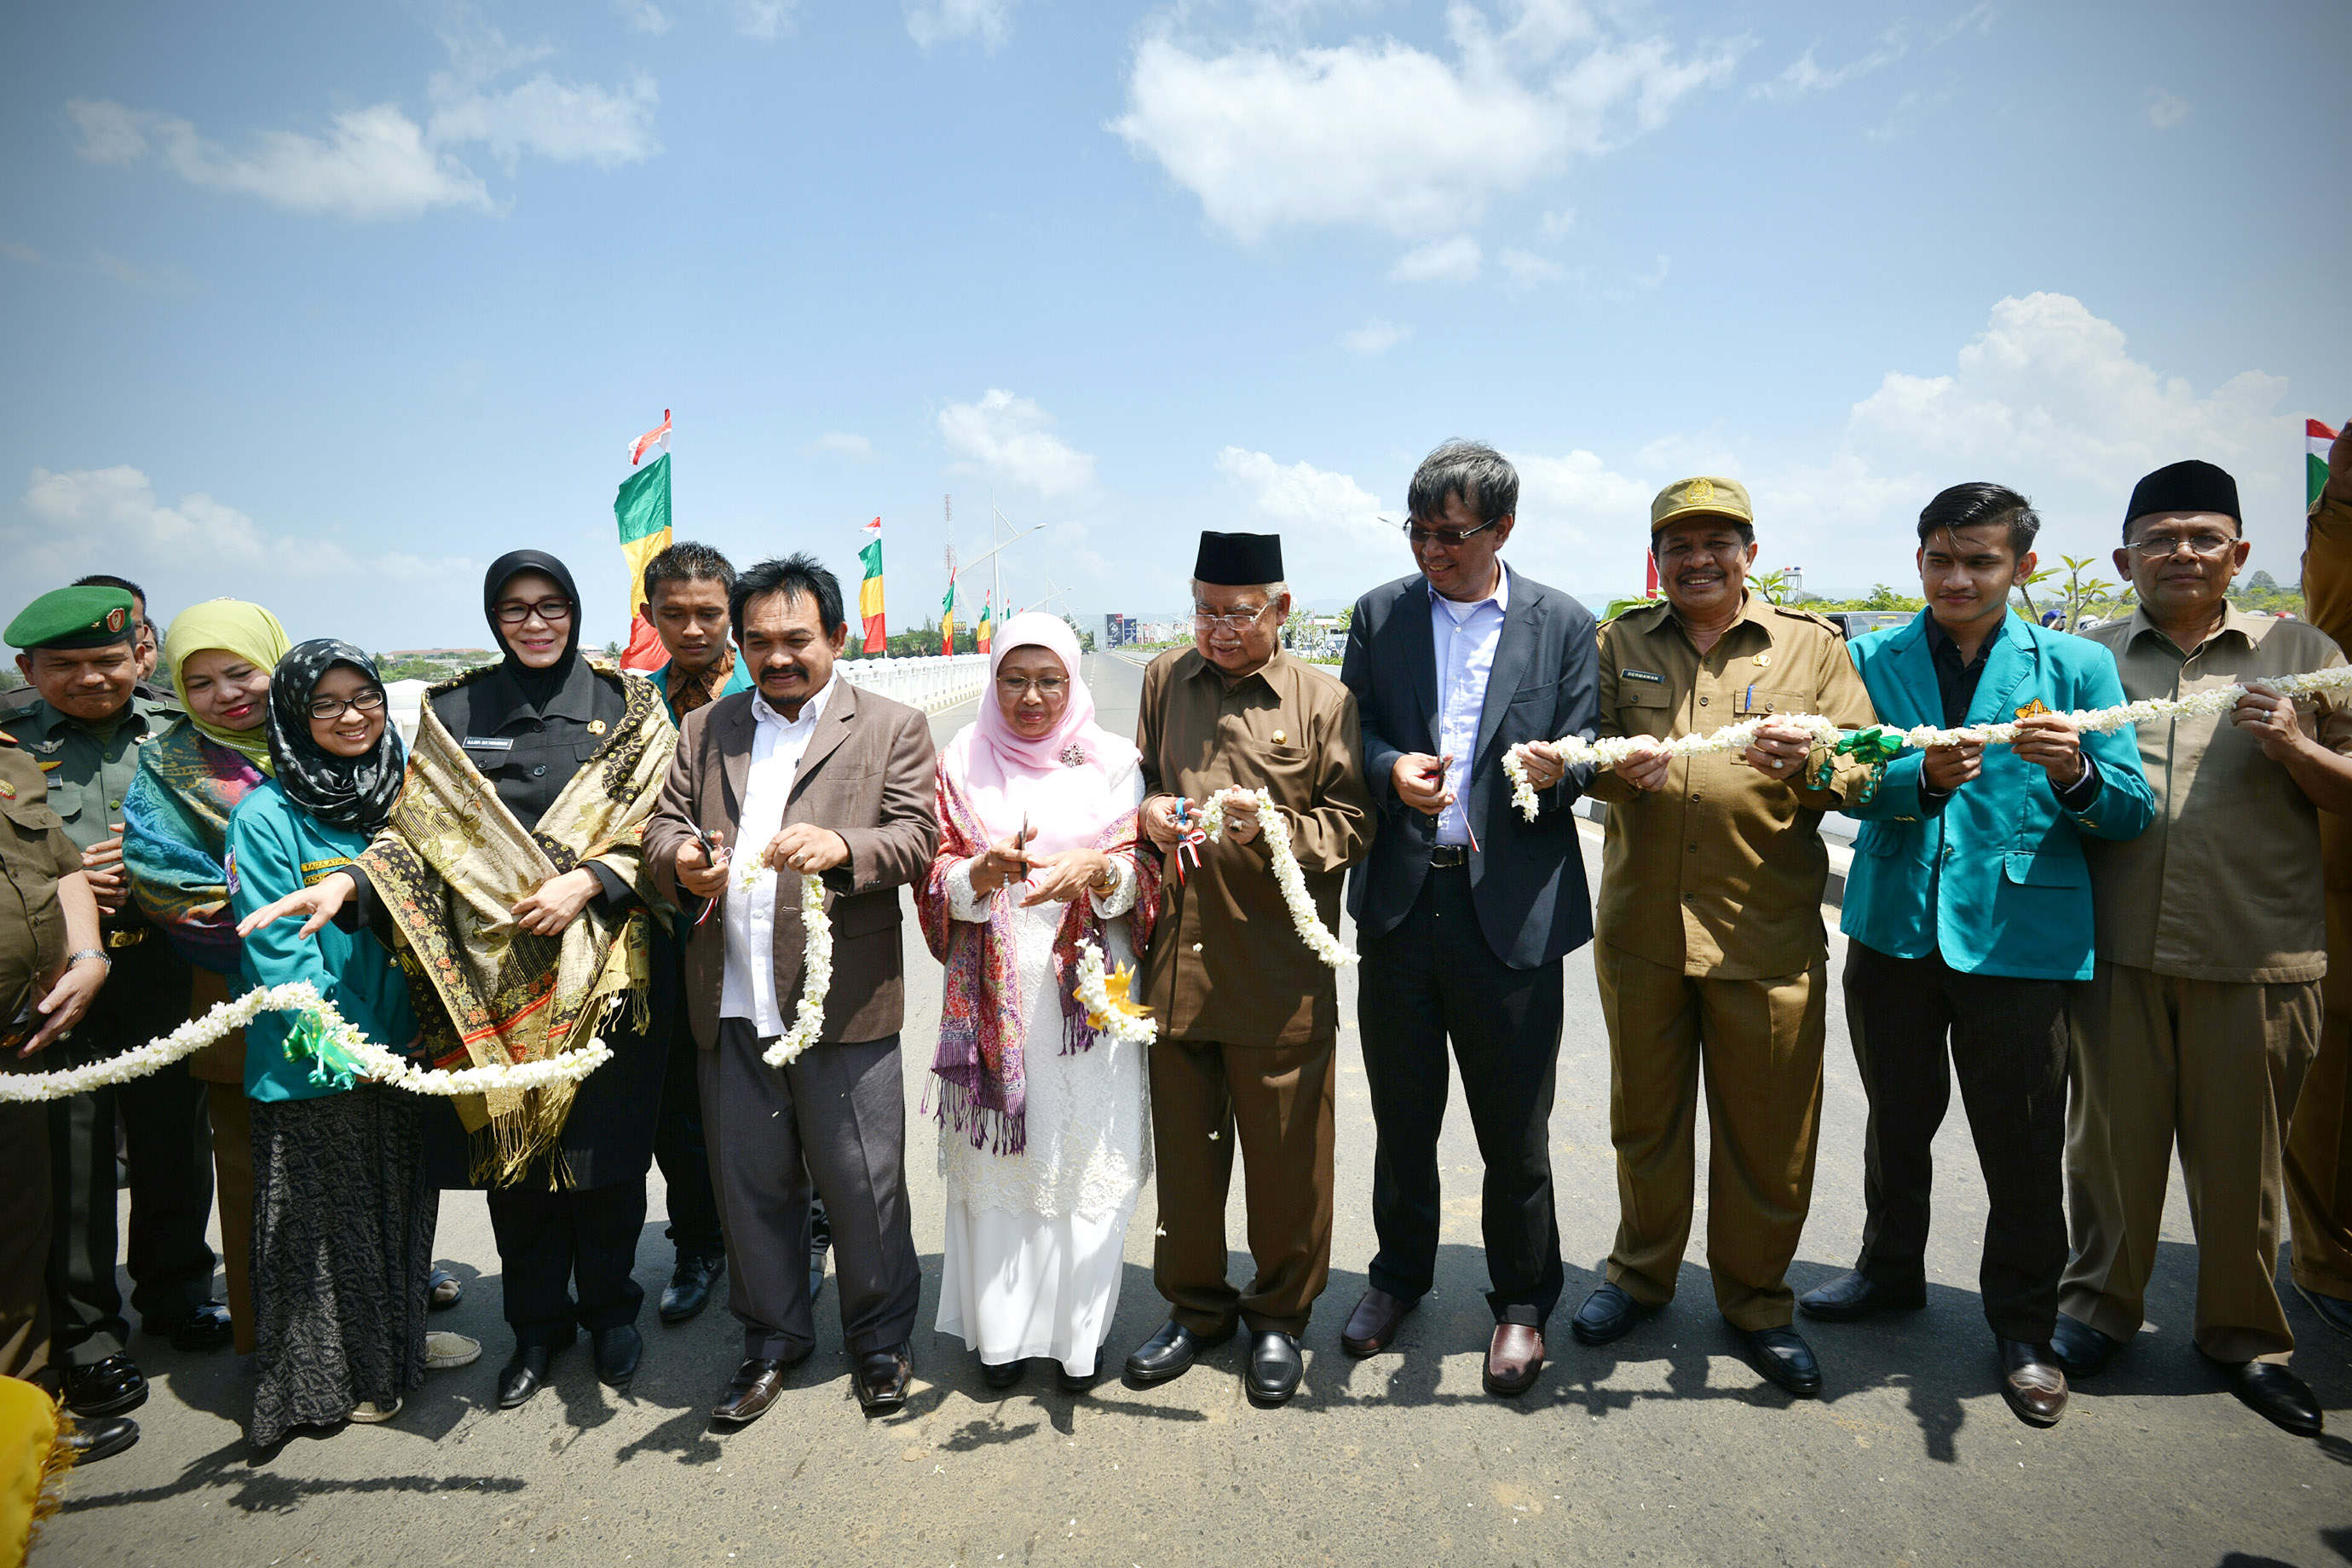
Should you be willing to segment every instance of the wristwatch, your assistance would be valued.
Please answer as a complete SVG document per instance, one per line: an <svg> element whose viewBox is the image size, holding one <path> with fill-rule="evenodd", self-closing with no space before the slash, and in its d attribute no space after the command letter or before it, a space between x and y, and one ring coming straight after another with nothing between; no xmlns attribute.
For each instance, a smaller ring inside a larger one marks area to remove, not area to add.
<svg viewBox="0 0 2352 1568"><path fill-rule="evenodd" d="M69 968L83 959L96 958L105 964L110 973L113 962L110 955L102 949L92 948L75 951L68 954L65 961L65 967Z"/></svg>

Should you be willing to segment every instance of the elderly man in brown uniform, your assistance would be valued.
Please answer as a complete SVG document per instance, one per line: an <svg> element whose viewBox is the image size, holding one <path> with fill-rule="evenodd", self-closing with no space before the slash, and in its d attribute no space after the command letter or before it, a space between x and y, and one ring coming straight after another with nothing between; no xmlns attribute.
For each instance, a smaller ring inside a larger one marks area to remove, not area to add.
<svg viewBox="0 0 2352 1568"><path fill-rule="evenodd" d="M1179 799L1197 807L1222 791L1265 789L1282 816L1322 922L1337 931L1344 870L1368 849L1372 820L1354 699L1337 679L1298 663L1278 646L1288 606L1278 535L1203 532L1193 576L1194 647L1161 655L1146 672L1139 723L1145 833L1170 858L1156 936L1140 960L1139 993L1161 1027L1149 1058L1160 1222L1154 1282L1171 1305L1171 1321L1126 1361L1138 1383L1158 1383L1185 1372L1202 1348L1231 1338L1238 1318L1253 1333L1244 1384L1254 1399L1277 1405L1294 1394L1303 1372L1297 1342L1328 1279L1333 1193L1333 1058L1338 1022L1336 975L1298 938L1273 874L1255 804L1232 795L1220 839L1198 845L1178 876ZM1244 1164L1249 1238L1257 1277L1241 1292L1227 1281L1223 1217L1236 1142Z"/></svg>
<svg viewBox="0 0 2352 1568"><path fill-rule="evenodd" d="M1818 823L1870 776L1867 765L1816 751L1807 732L1765 716L1812 713L1850 730L1873 722L1872 703L1835 628L1815 615L1769 604L1745 583L1757 553L1749 497L1736 481L1702 476L1669 486L1653 501L1652 546L1666 602L1626 611L1601 629L1600 734L1671 739L1765 718L1747 750L1677 758L1648 747L1593 779L1585 793L1610 805L1593 959L1612 1052L1612 1131L1618 1159L1622 1220L1605 1279L1571 1321L1576 1338L1593 1345L1616 1340L1672 1299L1693 1218L1696 1108L1703 1068L1710 1124L1708 1260L1717 1305L1762 1375L1801 1397L1821 1392L1820 1365L1791 1323L1794 1297L1783 1279L1808 1212L1820 1116L1826 1016L1826 937L1820 912L1829 866Z"/></svg>
<svg viewBox="0 0 2352 1568"><path fill-rule="evenodd" d="M2089 634L2113 651L2129 700L2172 699L2233 684L2251 688L2228 713L2140 723L2139 751L2158 805L2152 824L2137 840L2086 844L2095 894L2096 969L2074 1005L2073 1086L2066 1164L2073 1258L2063 1280L2053 1350L2070 1377L2090 1377L2138 1332L2177 1142L2198 1245L2196 1348L2228 1369L2239 1398L2288 1432L2316 1436L2323 1424L2316 1398L2285 1365L2295 1343L2275 1286L2286 1122L2320 1034L2326 956L2319 811L2352 812L2352 700L2342 689L2290 701L2255 683L2346 663L2336 643L2306 623L2245 615L2224 596L2248 553L2235 480L2218 467L2192 459L2151 472L2134 490L2115 564L2134 580L2142 608Z"/></svg>
<svg viewBox="0 0 2352 1568"><path fill-rule="evenodd" d="M2330 965L2324 987L2324 1016L2320 1040L2293 1113L2284 1157L2285 1191L2292 1226L2292 1281L2316 1314L2339 1332L2352 1334L2352 821L2326 811L2319 817L2325 865ZM2302 577L2308 620L2341 646L2352 640L2352 422L2330 444L2325 486L2310 506Z"/></svg>

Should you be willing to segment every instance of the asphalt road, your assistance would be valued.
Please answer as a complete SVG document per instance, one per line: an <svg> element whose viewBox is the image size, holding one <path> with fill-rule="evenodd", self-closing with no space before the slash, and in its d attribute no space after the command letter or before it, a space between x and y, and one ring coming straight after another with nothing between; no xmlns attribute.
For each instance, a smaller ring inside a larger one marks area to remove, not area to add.
<svg viewBox="0 0 2352 1568"><path fill-rule="evenodd" d="M516 1413L495 1409L491 1383L504 1352L496 1253L479 1197L452 1193L441 1204L440 1252L469 1282L463 1307L436 1321L486 1341L480 1364L432 1378L393 1424L293 1439L267 1465L250 1464L241 1433L250 1374L228 1353L187 1357L144 1337L133 1348L155 1381L138 1447L78 1477L36 1564L800 1563L897 1564L1801 1563L2334 1563L2352 1559L2352 1346L2292 1300L2299 1366L2346 1435L2299 1442L2240 1407L2188 1341L2195 1257L2177 1182L2141 1340L2046 1433L2019 1425L1995 1393L1992 1348L1973 1285L1984 1204L1958 1098L1942 1138L1928 1309L1894 1322L1811 1330L1827 1371L1824 1398L1789 1400L1734 1353L1696 1249L1674 1307L1612 1348L1584 1350L1559 1329L1537 1390L1507 1404L1481 1392L1478 1366L1489 1329L1477 1217L1479 1163L1465 1119L1450 1121L1440 1284L1389 1353L1359 1364L1339 1352L1338 1330L1365 1281L1373 1132L1352 1026L1342 1036L1334 1277L1306 1340L1306 1387L1286 1409L1256 1410L1241 1394L1234 1342L1171 1385L1065 1396L1041 1370L1008 1394L990 1394L961 1344L919 1331L917 1396L900 1415L867 1421L850 1393L830 1288L819 1303L820 1347L762 1422L721 1437L705 1423L739 1342L722 1306L674 1330L643 1318L649 1349L626 1397L597 1385L583 1350L559 1358L554 1387ZM1596 1281L1618 1215L1608 1131L1608 1056L1588 957L1573 956L1552 1142L1570 1283L1562 1316ZM1833 987L1825 1118L1815 1201L1792 1278L1801 1289L1843 1268L1858 1246L1863 1102ZM907 1077L917 1236L934 1314L942 1207L929 1129L918 1117L939 982L910 919ZM1147 1191L1130 1232L1110 1365L1163 1318L1149 1269L1155 1204ZM1089 660L1104 722L1131 724L1140 672L1118 659ZM658 1173L637 1273L651 1298L667 1274ZM1248 1270L1239 1203L1228 1216L1237 1279ZM970 717L969 708L934 721L942 738Z"/></svg>

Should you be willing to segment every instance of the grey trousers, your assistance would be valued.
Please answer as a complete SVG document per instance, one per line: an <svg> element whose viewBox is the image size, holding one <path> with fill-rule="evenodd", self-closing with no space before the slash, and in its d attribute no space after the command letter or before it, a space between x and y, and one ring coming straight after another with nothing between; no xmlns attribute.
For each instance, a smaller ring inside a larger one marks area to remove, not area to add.
<svg viewBox="0 0 2352 1568"><path fill-rule="evenodd" d="M912 1337L921 1284L904 1181L905 1121L898 1035L870 1042L816 1045L782 1070L760 1059L774 1037L758 1037L746 1019L722 1019L717 1047L698 1053L698 1072L710 1167L726 1237L730 1311L742 1325L744 1358L796 1361L813 1350L814 1336L808 1278L811 1180L830 1215L845 1347L852 1356L897 1346Z"/></svg>

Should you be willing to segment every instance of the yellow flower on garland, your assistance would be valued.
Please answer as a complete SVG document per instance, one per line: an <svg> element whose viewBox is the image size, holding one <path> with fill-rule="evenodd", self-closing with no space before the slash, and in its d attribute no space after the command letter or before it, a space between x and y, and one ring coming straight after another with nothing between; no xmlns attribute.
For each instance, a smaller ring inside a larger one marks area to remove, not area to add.
<svg viewBox="0 0 2352 1568"><path fill-rule="evenodd" d="M1104 991L1111 1005L1120 1013L1132 1017L1148 1017L1152 1009L1131 1000L1131 988L1134 976L1132 965L1122 964L1104 978ZM1108 1015L1089 1010L1087 1017L1089 1026L1097 1030L1107 1028L1111 1021Z"/></svg>

